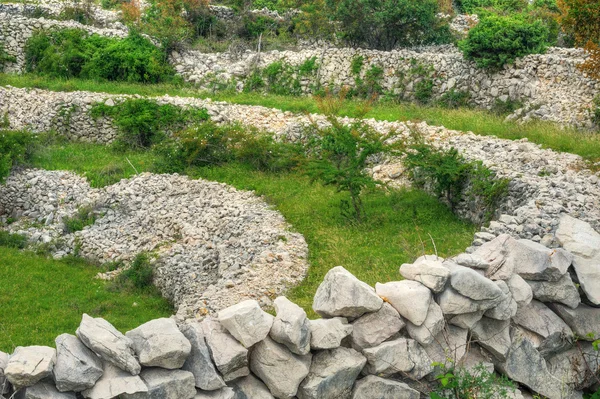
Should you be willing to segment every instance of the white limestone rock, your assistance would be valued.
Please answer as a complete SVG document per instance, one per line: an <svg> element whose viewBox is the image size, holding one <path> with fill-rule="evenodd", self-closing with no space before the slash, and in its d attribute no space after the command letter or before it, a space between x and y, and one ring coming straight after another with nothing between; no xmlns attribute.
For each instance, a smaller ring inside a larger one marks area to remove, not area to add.
<svg viewBox="0 0 600 399"><path fill-rule="evenodd" d="M376 346L388 339L400 331L406 325L397 311L388 303L384 303L381 309L375 312L368 313L364 315L352 322L352 329L351 338L353 347L360 349Z"/></svg>
<svg viewBox="0 0 600 399"><path fill-rule="evenodd" d="M108 362L104 362L104 369L102 377L96 383L92 388L82 391L82 395L86 398L91 399L112 399L120 395L127 394L143 393L148 391L147 386L138 375L133 375Z"/></svg>
<svg viewBox="0 0 600 399"><path fill-rule="evenodd" d="M419 282L427 287L435 293L442 291L450 275L449 270L442 265L443 259L432 256L418 258L413 264L403 264L400 268L400 274L406 279Z"/></svg>
<svg viewBox="0 0 600 399"><path fill-rule="evenodd" d="M432 300L432 293L428 288L419 282L409 280L390 282L384 284L376 283L376 293L383 298L395 308L401 316L407 319L416 326L422 325L426 318L429 307Z"/></svg>
<svg viewBox="0 0 600 399"><path fill-rule="evenodd" d="M265 384L251 374L247 376L233 381L232 380L231 384L236 394L236 399L275 399Z"/></svg>
<svg viewBox="0 0 600 399"><path fill-rule="evenodd" d="M177 369L182 367L191 350L191 344L178 328L175 320L168 318L159 318L145 323L134 329L126 332L125 336L132 341L134 350L139 360L140 364L146 367L159 367L167 369Z"/></svg>
<svg viewBox="0 0 600 399"><path fill-rule="evenodd" d="M520 276L517 274L513 274L510 278L506 280L508 286L513 298L517 302L518 307L528 305L533 298L533 294L531 286Z"/></svg>
<svg viewBox="0 0 600 399"><path fill-rule="evenodd" d="M56 349L44 346L29 346L27 347L17 347L10 357L4 370L4 374L9 382L14 386L18 388L31 386L43 379L51 375L56 359Z"/></svg>
<svg viewBox="0 0 600 399"><path fill-rule="evenodd" d="M347 319L339 317L329 319L324 319L310 320L309 323L311 334L311 341L310 343L311 349L316 350L333 349L339 347L341 344L342 340L352 333L353 329L352 325L348 324Z"/></svg>
<svg viewBox="0 0 600 399"><path fill-rule="evenodd" d="M577 308L581 301L580 295L571 278L568 272L557 281L527 281L532 290L533 296L536 299L543 302L548 302L561 303L568 306L573 309Z"/></svg>
<svg viewBox="0 0 600 399"><path fill-rule="evenodd" d="M53 372L57 390L62 392L71 391L78 392L93 387L96 382L103 374L102 360L88 348L75 336L68 334L62 334L55 339L57 355Z"/></svg>
<svg viewBox="0 0 600 399"><path fill-rule="evenodd" d="M374 375L370 375L356 381L352 395L352 399L371 399L375 398L382 399L420 399L420 393L407 385L407 384L397 381L386 379Z"/></svg>
<svg viewBox="0 0 600 399"><path fill-rule="evenodd" d="M249 375L248 362L248 350L226 331L216 319L208 318L201 322L203 332L212 358L217 368L222 375L225 382L241 377Z"/></svg>
<svg viewBox="0 0 600 399"><path fill-rule="evenodd" d="M419 326L416 325L408 321L406 325L407 331L411 337L423 345L431 343L440 332L441 332L445 325L445 321L444 316L440 307L433 299L430 303L425 321Z"/></svg>
<svg viewBox="0 0 600 399"><path fill-rule="evenodd" d="M222 326L245 347L249 348L266 337L270 331L274 320L273 316L263 311L257 301L253 300L246 300L235 305L229 307L218 312L218 319Z"/></svg>
<svg viewBox="0 0 600 399"><path fill-rule="evenodd" d="M432 362L422 346L412 339L400 338L394 340L385 342L375 347L364 349L363 354L367 359L367 363L363 371L366 374L380 375L385 377L399 372L404 373L416 379L420 379L428 375L433 371Z"/></svg>
<svg viewBox="0 0 600 399"><path fill-rule="evenodd" d="M291 351L296 354L305 355L310 352L311 342L311 334L310 323L304 310L284 297L277 297L274 302L276 316L269 334L273 340L284 345Z"/></svg>
<svg viewBox="0 0 600 399"><path fill-rule="evenodd" d="M472 328L472 335L476 338L479 345L491 352L495 357L502 361L504 361L511 345L510 329L510 320L497 320L484 317Z"/></svg>
<svg viewBox="0 0 600 399"><path fill-rule="evenodd" d="M130 394L125 393L121 395L122 399L192 399L196 394L195 379L192 373L182 370L174 370L159 368L145 368L139 375L147 387L147 392L141 392Z"/></svg>
<svg viewBox="0 0 600 399"><path fill-rule="evenodd" d="M572 309L566 306L559 304L547 304L572 330L581 340L594 341L600 339L600 308L592 307L581 303L576 309Z"/></svg>
<svg viewBox="0 0 600 399"><path fill-rule="evenodd" d="M61 392L52 384L48 382L41 381L30 387L26 388L25 395L25 399L76 399L76 394L73 392Z"/></svg>
<svg viewBox="0 0 600 399"><path fill-rule="evenodd" d="M194 323L181 325L180 329L191 345L191 351L181 369L191 372L195 378L195 385L200 389L209 391L219 389L226 386L224 381L217 371L210 354L202 328L201 323L194 322Z"/></svg>
<svg viewBox="0 0 600 399"><path fill-rule="evenodd" d="M212 391L204 391L198 390L193 399L237 399L233 388L225 387L218 390Z"/></svg>

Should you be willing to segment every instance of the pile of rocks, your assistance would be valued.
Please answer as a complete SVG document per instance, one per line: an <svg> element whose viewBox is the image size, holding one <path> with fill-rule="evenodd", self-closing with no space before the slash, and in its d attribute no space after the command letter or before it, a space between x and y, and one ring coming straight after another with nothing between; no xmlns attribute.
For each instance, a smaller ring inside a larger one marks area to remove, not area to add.
<svg viewBox="0 0 600 399"><path fill-rule="evenodd" d="M399 268L404 280L376 284L375 290L340 266L329 270L314 297L313 308L323 319L309 320L304 310L281 295L274 302L276 317L264 312L255 300L242 301L200 321L188 320L177 325L173 319L155 319L123 335L105 320L84 316L75 336L64 334L56 338L56 350L49 347L18 347L10 357L0 352L0 380L5 378L15 390L25 390L25 398L75 398L75 391L91 399L128 398L184 399L189 398L312 398L317 399L366 398L420 398L420 391L427 393L442 364L477 372L495 369L528 388L551 399L582 398L580 390L592 385L600 373L600 354L594 351L590 341L600 338L600 236L583 223L566 216L561 219L557 237L564 248L553 250L531 241L502 236L480 247L476 252L445 260L436 256L424 256ZM510 397L523 397L516 388ZM574 278L583 289L580 297Z"/></svg>
<svg viewBox="0 0 600 399"><path fill-rule="evenodd" d="M175 304L178 318L182 319L215 312L247 298L256 298L264 307L272 304L271 298L303 280L307 269L307 247L302 235L290 231L283 217L250 192L239 191L223 184L201 180L191 180L184 176L143 174L102 189L92 189L85 179L72 173L35 170L23 170L10 176L4 186L0 186L0 218L5 221L9 217L16 221L7 227L12 232L26 235L34 246L43 244L58 258L77 252L80 256L103 263L123 260L126 264L142 251L156 253L155 282L164 296ZM79 208L91 208L97 219L93 224L73 233L65 230L65 220L77 215Z"/></svg>

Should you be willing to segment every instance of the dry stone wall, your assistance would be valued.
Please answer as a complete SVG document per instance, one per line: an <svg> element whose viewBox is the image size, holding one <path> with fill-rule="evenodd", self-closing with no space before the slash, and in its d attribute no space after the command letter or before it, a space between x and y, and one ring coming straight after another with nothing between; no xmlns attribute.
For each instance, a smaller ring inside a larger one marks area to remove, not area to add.
<svg viewBox="0 0 600 399"><path fill-rule="evenodd" d="M84 315L75 336L65 333L56 338L56 347L17 347L11 355L0 353L0 381L4 381L2 393L18 392L26 398L75 398L76 392L90 399L131 398L179 399L226 398L373 399L418 398L435 388L434 377L442 371L440 364L474 373L497 370L520 384L520 389L509 389L509 398L524 398L525 388L550 399L583 398L581 390L593 385L600 373L600 353L594 350L591 341L600 338L600 308L587 305L593 297L579 293L574 281L590 282L580 262L584 251L594 244L596 253L593 267L600 268L600 233L582 237L578 231L591 231L591 226L568 216L562 216L557 236L565 248L553 250L534 242L503 235L480 247L476 252L445 259L430 255L400 267L401 281L377 283L374 289L340 266L331 268L318 288L311 307L323 318L309 321L305 311L282 295L274 300L275 316L264 312L256 300L245 300L219 311L215 316L176 323L175 319L155 319L123 334L105 320Z"/></svg>

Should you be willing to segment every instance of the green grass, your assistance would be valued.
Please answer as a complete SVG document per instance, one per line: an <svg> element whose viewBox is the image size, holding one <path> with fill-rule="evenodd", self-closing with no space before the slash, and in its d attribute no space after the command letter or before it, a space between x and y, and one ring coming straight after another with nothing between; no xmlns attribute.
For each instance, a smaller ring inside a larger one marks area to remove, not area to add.
<svg viewBox="0 0 600 399"><path fill-rule="evenodd" d="M366 117L390 121L424 121L433 125L441 125L451 129L469 131L482 135L492 135L502 138L514 140L524 138L557 151L575 153L590 161L596 162L600 161L600 135L561 127L553 123L538 121L522 124L504 122L504 117L482 110L464 108L455 110L432 106L425 106L408 103L379 102L374 105ZM248 105L260 105L295 112L318 112L316 101L310 97L300 97L265 95L254 93L208 93L199 91L188 85L171 85L165 84L151 85L111 82L102 82L79 80L50 79L33 75L22 75L0 74L0 85L11 85L17 87L33 87L57 91L71 91L78 90L119 94L138 94L146 96L157 96L166 94L219 100ZM359 101L349 101L339 114L349 116L357 116Z"/></svg>
<svg viewBox="0 0 600 399"><path fill-rule="evenodd" d="M74 333L80 322L83 313L87 313L95 317L102 317L114 324L117 329L124 332L154 318L171 316L172 306L154 291L114 292L109 289L109 283L94 278L100 269L80 259L74 259L59 261L45 258L32 253L4 247L0 247L0 315L0 351L11 353L15 347L34 344L54 346L54 339L61 333Z"/></svg>
<svg viewBox="0 0 600 399"><path fill-rule="evenodd" d="M448 208L426 193L418 191L400 191L391 193L380 190L369 192L364 198L367 219L365 223L352 224L340 216L339 204L344 195L332 188L313 183L305 176L299 172L279 174L257 172L237 164L210 168L196 168L188 171L188 175L227 183L240 189L254 190L279 210L296 231L304 235L309 245L311 270L304 282L290 292L289 297L314 316L311 310L312 298L318 285L331 267L343 265L360 279L371 284L399 279L398 267L405 262L410 262L424 253L434 253L433 240L441 257L462 252L471 242L475 229L472 225L459 221ZM66 169L85 174L99 186L109 181L101 176L105 164L123 163L125 158L137 160L136 168L141 172L153 170L149 153L117 153L104 146L98 145L70 143L40 147L34 154L32 166L47 169ZM122 175L112 175L110 180L131 175L131 171L124 167Z"/></svg>

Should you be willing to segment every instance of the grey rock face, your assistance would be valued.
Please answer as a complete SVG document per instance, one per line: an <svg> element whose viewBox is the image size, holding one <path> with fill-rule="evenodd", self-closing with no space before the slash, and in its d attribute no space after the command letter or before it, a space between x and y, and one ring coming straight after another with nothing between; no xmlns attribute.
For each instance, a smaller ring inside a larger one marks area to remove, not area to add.
<svg viewBox="0 0 600 399"><path fill-rule="evenodd" d="M438 303L445 315L458 315L469 314L490 309L496 306L503 301L505 297L499 287L492 283L500 293L496 298L489 300L474 300L459 293L451 287L447 287L438 297Z"/></svg>
<svg viewBox="0 0 600 399"><path fill-rule="evenodd" d="M510 248L510 258L514 260L515 268L515 272L525 279L530 280L557 281L566 273L573 260L573 258L571 254L562 249L550 249L538 243L532 241L520 239L516 241L515 245Z"/></svg>
<svg viewBox="0 0 600 399"><path fill-rule="evenodd" d="M298 395L299 399L334 399L350 397L355 380L366 363L366 358L358 352L353 349L341 347L331 350L321 351L313 356L310 372L299 388Z"/></svg>
<svg viewBox="0 0 600 399"><path fill-rule="evenodd" d="M367 359L367 364L364 369L364 373L388 376L401 371L418 379L422 378L432 372L431 360L423 348L415 341L411 339L400 338L395 340L385 342L375 347L364 349L363 354Z"/></svg>
<svg viewBox="0 0 600 399"><path fill-rule="evenodd" d="M212 391L201 391L199 389L193 399L237 399L235 393L233 389L229 387L225 387L218 390Z"/></svg>
<svg viewBox="0 0 600 399"><path fill-rule="evenodd" d="M533 298L533 294L531 286L520 276L517 274L513 274L506 282L508 286L513 298L517 303L518 306L523 306L529 304Z"/></svg>
<svg viewBox="0 0 600 399"><path fill-rule="evenodd" d="M502 301L496 306L487 310L484 314L487 317L499 320L508 320L516 314L518 305L516 301L512 297L510 290L506 282L502 280L499 280L494 283L502 290L503 296Z"/></svg>
<svg viewBox="0 0 600 399"><path fill-rule="evenodd" d="M284 346L267 337L256 345L252 352L250 363L250 367L253 373L263 381L276 398L291 398L295 396L301 383L308 374L310 367L312 354L302 356L296 355L291 352Z"/></svg>
<svg viewBox="0 0 600 399"><path fill-rule="evenodd" d="M407 384L396 381L386 379L372 375L369 375L356 382L354 388L352 395L352 399L371 399L375 398L382 399L420 399L420 393L407 385Z"/></svg>
<svg viewBox="0 0 600 399"><path fill-rule="evenodd" d="M505 359L511 345L511 340L509 328L510 324L510 320L496 320L484 317L473 327L472 332L480 345L492 353L497 358L502 361Z"/></svg>
<svg viewBox="0 0 600 399"><path fill-rule="evenodd" d="M301 308L284 297L279 297L274 300L274 305L276 312L276 316L270 331L270 337L277 342L283 344L293 353L301 355L305 355L310 352L311 336L310 324L305 311Z"/></svg>
<svg viewBox="0 0 600 399"><path fill-rule="evenodd" d="M460 294L475 301L493 301L502 296L502 291L494 282L478 273L474 270L466 267L456 265L451 268L451 272L450 283L453 289Z"/></svg>
<svg viewBox="0 0 600 399"><path fill-rule="evenodd" d="M576 309L572 309L566 306L559 304L549 304L550 308L564 320L564 321L580 339L592 341L600 339L600 308L591 307L581 303Z"/></svg>
<svg viewBox="0 0 600 399"><path fill-rule="evenodd" d="M517 324L538 335L543 339L537 350L545 357L551 354L568 348L573 343L573 332L566 323L544 304L534 299L529 305L520 308L513 320Z"/></svg>
<svg viewBox="0 0 600 399"><path fill-rule="evenodd" d="M8 393L9 388L8 383L5 376L4 371L7 365L9 358L8 354L4 353L5 352L0 352L0 395L5 394L3 393Z"/></svg>
<svg viewBox="0 0 600 399"><path fill-rule="evenodd" d="M483 264L487 264L486 272L486 276L494 280L501 279L507 279L514 274L514 262L507 262L508 251L508 247L514 244L515 240L508 234L502 234L494 239L480 246L472 255L481 260Z"/></svg>
<svg viewBox="0 0 600 399"><path fill-rule="evenodd" d="M104 362L104 371L102 376L93 387L82 392L84 397L90 399L112 399L120 395L127 394L143 393L148 391L146 385L138 375L132 375L108 362Z"/></svg>
<svg viewBox="0 0 600 399"><path fill-rule="evenodd" d="M384 284L376 283L376 292L396 309L400 315L407 319L412 323L419 326L425 321L432 297L431 291L421 283L409 280L390 282Z"/></svg>
<svg viewBox="0 0 600 399"><path fill-rule="evenodd" d="M573 263L580 284L588 299L595 305L600 305L600 234L595 231L589 224L574 218L567 215L563 215L560 220L558 229L556 232L556 237L564 249L568 251L574 256Z"/></svg>
<svg viewBox="0 0 600 399"><path fill-rule="evenodd" d="M27 347L17 347L10 357L4 370L4 374L7 380L16 387L26 387L34 385L39 381L49 376L52 372L56 359L56 349L44 346L29 346Z"/></svg>
<svg viewBox="0 0 600 399"><path fill-rule="evenodd" d="M473 328L476 323L480 321L486 311L482 310L480 311L476 311L471 313L459 314L452 317L448 319L448 323L455 326L465 329L469 330Z"/></svg>
<svg viewBox="0 0 600 399"><path fill-rule="evenodd" d="M181 369L191 372L194 375L196 387L203 390L214 390L227 386L222 378L217 372L210 355L210 352L207 345L202 327L200 323L194 323L181 326L181 331L191 344L191 351Z"/></svg>
<svg viewBox="0 0 600 399"><path fill-rule="evenodd" d="M62 334L55 339L57 355L53 373L57 389L62 392L71 391L79 392L92 387L98 379L102 376L103 370L102 361L75 336L68 334Z"/></svg>
<svg viewBox="0 0 600 399"><path fill-rule="evenodd" d="M405 279L417 281L424 285L436 293L442 291L449 277L450 273L448 269L442 265L443 259L431 256L419 258L414 264L403 264L400 268L400 273Z"/></svg>
<svg viewBox="0 0 600 399"><path fill-rule="evenodd" d="M466 329L451 325L449 325L436 335L434 340L429 344L423 346L430 359L434 362L445 364L447 363L449 359L455 364L458 364L465 355L467 348L467 342L468 330Z"/></svg>
<svg viewBox="0 0 600 399"><path fill-rule="evenodd" d="M591 343L587 342L580 342L577 346L548 358L546 360L549 373L559 379L566 384L582 389L588 388L597 382L596 378L590 372L590 370L596 370L600 369L600 358L597 351L593 348Z"/></svg>
<svg viewBox="0 0 600 399"><path fill-rule="evenodd" d="M26 389L25 394L25 399L76 399L76 396L74 392L60 392L53 384L45 382L39 382L34 385Z"/></svg>
<svg viewBox="0 0 600 399"><path fill-rule="evenodd" d="M133 375L139 374L141 367L134 356L133 345L131 340L117 330L110 323L103 319L99 318L93 318L84 313L81 323L76 332L77 337L90 349L104 360L109 362Z"/></svg>
<svg viewBox="0 0 600 399"><path fill-rule="evenodd" d="M190 342L186 338L179 330L176 323L173 319L163 318L159 318L145 323L125 334L133 343L133 348L142 365L148 367L159 367L169 369L176 369L181 367L184 363L191 350Z"/></svg>
<svg viewBox="0 0 600 399"><path fill-rule="evenodd" d="M351 323L353 327L351 337L353 347L361 349L376 346L388 339L401 330L405 325L398 312L388 303L384 303L381 309L375 312L369 313L362 316Z"/></svg>
<svg viewBox="0 0 600 399"><path fill-rule="evenodd" d="M192 373L182 370L171 370L159 368L149 368L144 370L140 373L140 377L147 387L149 391L130 394L123 394L122 399L192 399L196 394L196 390L194 384L195 379Z"/></svg>
<svg viewBox="0 0 600 399"><path fill-rule="evenodd" d="M347 319L338 317L339 318L310 320L309 322L311 334L311 349L333 349L339 347L343 339L352 333L353 329L352 325L347 323Z"/></svg>
<svg viewBox="0 0 600 399"><path fill-rule="evenodd" d="M235 399L275 399L265 384L251 374L247 376L239 379L234 380L231 384L236 394Z"/></svg>
<svg viewBox="0 0 600 399"><path fill-rule="evenodd" d="M269 334L274 320L273 316L268 314L261 309L257 301L253 300L247 300L222 310L218 314L219 321L223 327L243 345L247 348L262 340Z"/></svg>
<svg viewBox="0 0 600 399"><path fill-rule="evenodd" d="M539 301L548 302L555 302L564 304L573 309L577 308L581 300L577 289L571 279L570 275L567 273L558 280L553 282L547 281L528 281L528 283L532 289L533 297Z"/></svg>
<svg viewBox="0 0 600 399"><path fill-rule="evenodd" d="M328 271L323 281L318 288L313 301L313 307L314 311L323 317L338 317L356 318L366 313L376 311L381 308L383 301L369 285L359 280L353 275L341 266L337 266Z"/></svg>
<svg viewBox="0 0 600 399"><path fill-rule="evenodd" d="M440 307L433 299L430 303L425 321L419 327L408 321L406 327L409 334L413 339L424 345L433 342L435 336L441 332L445 324L444 316Z"/></svg>
<svg viewBox="0 0 600 399"><path fill-rule="evenodd" d="M245 376L249 374L248 363L248 350L227 332L216 319L207 318L201 323L203 332L212 358L217 368L221 373L225 382L241 377Z"/></svg>

